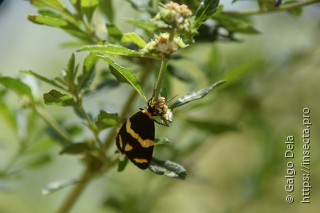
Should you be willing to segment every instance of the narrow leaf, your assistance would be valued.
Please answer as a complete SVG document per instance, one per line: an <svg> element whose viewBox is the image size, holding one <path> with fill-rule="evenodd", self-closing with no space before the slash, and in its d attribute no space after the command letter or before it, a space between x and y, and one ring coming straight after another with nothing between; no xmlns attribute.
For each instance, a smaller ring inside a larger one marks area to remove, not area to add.
<svg viewBox="0 0 320 213"><path fill-rule="evenodd" d="M98 0L81 0L81 7L94 7L98 5Z"/></svg>
<svg viewBox="0 0 320 213"><path fill-rule="evenodd" d="M119 160L118 163L118 167L117 171L120 172L124 171L124 170L126 167L128 163L128 158L125 154L124 160Z"/></svg>
<svg viewBox="0 0 320 213"><path fill-rule="evenodd" d="M200 27L200 25L208 19L216 10L219 4L219 0L203 0L200 4L195 13L195 26L196 28Z"/></svg>
<svg viewBox="0 0 320 213"><path fill-rule="evenodd" d="M131 24L133 25L152 32L157 29L157 24L153 23L155 22L145 21L133 19L127 19L126 21Z"/></svg>
<svg viewBox="0 0 320 213"><path fill-rule="evenodd" d="M82 74L81 74L78 79L80 89L83 90L87 90L90 86L93 81L93 79L95 75L95 66L98 60L98 59L95 54L89 54L85 59L83 65L83 70Z"/></svg>
<svg viewBox="0 0 320 213"><path fill-rule="evenodd" d="M146 102L147 100L143 92L140 84L137 78L133 72L129 69L123 67L117 64L111 59L108 57L104 55L96 55L100 58L105 61L112 67L111 70L112 74L121 82L130 84L140 95Z"/></svg>
<svg viewBox="0 0 320 213"><path fill-rule="evenodd" d="M47 195L59 190L65 187L73 185L79 182L79 180L77 179L73 179L71 180L61 181L57 181L49 183L46 187L41 190L41 191L43 195Z"/></svg>
<svg viewBox="0 0 320 213"><path fill-rule="evenodd" d="M137 34L133 32L129 33L127 33L123 34L122 39L121 37L121 42L124 43L132 43L136 44L139 48L143 48L146 44L144 40Z"/></svg>
<svg viewBox="0 0 320 213"><path fill-rule="evenodd" d="M87 143L82 142L80 143L74 143L67 146L63 148L63 150L59 153L62 154L80 154L85 152L89 150L89 147Z"/></svg>
<svg viewBox="0 0 320 213"><path fill-rule="evenodd" d="M190 94L180 98L176 101L168 108L173 109L175 109L174 108L182 106L192 101L200 99L207 95L213 88L217 88L216 87L225 83L225 81L219 81L215 83L206 88L193 92Z"/></svg>
<svg viewBox="0 0 320 213"><path fill-rule="evenodd" d="M108 36L115 39L115 40L120 41L121 38L123 34L122 33L119 29L118 27L113 24L107 24L106 27L108 32Z"/></svg>
<svg viewBox="0 0 320 213"><path fill-rule="evenodd" d="M89 51L94 53L103 54L119 55L126 56L135 56L140 57L144 56L144 53L128 49L128 48L122 46L116 45L109 44L105 45L91 45L85 46L78 50L79 51Z"/></svg>
<svg viewBox="0 0 320 213"><path fill-rule="evenodd" d="M101 109L97 119L96 124L101 130L108 127L116 126L119 122L119 117L117 113L113 113L107 112Z"/></svg>
<svg viewBox="0 0 320 213"><path fill-rule="evenodd" d="M46 104L51 105L68 106L75 106L75 103L72 97L66 94L63 94L56 90L52 90L48 93L45 93L43 96L45 103Z"/></svg>
<svg viewBox="0 0 320 213"><path fill-rule="evenodd" d="M63 27L68 25L68 24L64 19L55 17L48 16L36 15L28 15L28 19L33 22L37 24L42 24L54 27Z"/></svg>
<svg viewBox="0 0 320 213"><path fill-rule="evenodd" d="M103 14L105 15L110 23L113 23L114 21L114 12L112 2L112 0L100 0L99 3L99 8L102 13Z"/></svg>
<svg viewBox="0 0 320 213"><path fill-rule="evenodd" d="M229 131L234 131L239 130L235 125L231 124L214 121L210 120L210 121L195 119L187 118L186 120L188 124L190 124L194 126L203 131L205 131L211 134L220 134Z"/></svg>
<svg viewBox="0 0 320 213"><path fill-rule="evenodd" d="M21 96L25 95L31 98L32 98L32 93L30 87L26 84L21 81L21 80L9 77L0 77L0 84L16 93L17 95Z"/></svg>
<svg viewBox="0 0 320 213"><path fill-rule="evenodd" d="M165 160L160 160L153 157L149 166L149 169L153 172L160 175L164 175L168 177L184 180L186 178L187 174L187 173L184 167L177 163L171 161Z"/></svg>
<svg viewBox="0 0 320 213"><path fill-rule="evenodd" d="M170 140L167 138L156 138L155 140L155 144L156 146L170 143Z"/></svg>
<svg viewBox="0 0 320 213"><path fill-rule="evenodd" d="M30 70L22 70L22 72L33 76L39 80L47 83L60 89L65 90L65 88L64 88L55 81L53 80L51 80L32 71Z"/></svg>

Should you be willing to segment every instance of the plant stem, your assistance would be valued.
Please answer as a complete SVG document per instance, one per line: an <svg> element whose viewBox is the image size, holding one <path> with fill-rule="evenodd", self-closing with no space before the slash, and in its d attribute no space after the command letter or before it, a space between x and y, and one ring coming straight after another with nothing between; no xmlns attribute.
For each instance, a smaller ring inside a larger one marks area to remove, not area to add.
<svg viewBox="0 0 320 213"><path fill-rule="evenodd" d="M169 59L167 58L166 58L162 60L160 70L158 77L157 84L156 82L156 87L154 92L154 96L153 97L152 102L156 102L156 101L158 98L160 94L161 89L163 81L167 67Z"/></svg>
<svg viewBox="0 0 320 213"><path fill-rule="evenodd" d="M87 166L86 171L85 169L80 179L79 183L76 184L73 189L64 201L57 213L68 213L72 208L90 181L93 176L92 172L89 168L89 166Z"/></svg>
<svg viewBox="0 0 320 213"><path fill-rule="evenodd" d="M273 12L286 11L309 5L313 4L318 3L320 2L320 0L311 0L309 1L293 3L288 4L280 6L281 7L276 7L264 10L259 10L247 11L239 12L235 11L223 12L223 14L232 15L236 15L247 16L261 14L269 13Z"/></svg>

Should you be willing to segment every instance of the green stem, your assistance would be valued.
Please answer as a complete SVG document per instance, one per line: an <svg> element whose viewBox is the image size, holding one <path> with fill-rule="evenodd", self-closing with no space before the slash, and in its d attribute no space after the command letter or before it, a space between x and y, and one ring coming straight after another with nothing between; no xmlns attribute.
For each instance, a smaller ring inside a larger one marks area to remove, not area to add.
<svg viewBox="0 0 320 213"><path fill-rule="evenodd" d="M247 16L261 14L269 13L273 12L286 11L309 5L313 4L318 3L320 2L320 0L312 0L308 1L295 3L292 3L280 6L281 7L276 7L264 10L260 10L246 11L241 12L235 11L223 12L223 14L232 15L236 15Z"/></svg>
<svg viewBox="0 0 320 213"><path fill-rule="evenodd" d="M161 89L164 78L168 63L169 60L170 59L166 58L162 60L160 70L158 77L157 84L156 82L156 87L154 92L154 96L152 100L152 102L156 102L156 101L158 98L160 94Z"/></svg>

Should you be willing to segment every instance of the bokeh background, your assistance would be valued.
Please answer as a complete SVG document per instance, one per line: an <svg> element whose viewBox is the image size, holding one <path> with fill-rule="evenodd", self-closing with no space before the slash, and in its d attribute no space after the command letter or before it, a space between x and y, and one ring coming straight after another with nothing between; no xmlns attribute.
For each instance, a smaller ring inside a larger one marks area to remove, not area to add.
<svg viewBox="0 0 320 213"><path fill-rule="evenodd" d="M267 14L254 16L255 27L261 32L257 35L237 35L241 42L219 42L212 44L204 43L182 51L192 59L179 62L180 66L201 82L197 87L206 87L205 77L196 64L200 63L212 66L221 73L228 81L224 87L206 97L213 100L211 104L187 115L231 123L238 127L238 131L232 131L221 134L202 133L197 127L187 133L183 131L184 126L179 121L180 113L172 125L174 131L170 132L160 127L157 134L175 138L173 143L183 148L186 137L204 138L204 145L179 162L187 167L189 172L186 181L174 180L148 172L142 172L130 164L123 173L117 173L116 169L98 178L91 183L79 200L72 212L182 212L186 213L201 212L288 212L295 213L306 212L315 213L319 211L320 187L319 183L320 173L319 141L320 113L319 100L320 88L319 84L320 76L320 20L319 5L305 7L304 13L298 17L292 16L285 12ZM60 30L33 24L27 20L26 15L36 13L37 9L33 7L26 1L5 1L0 8L0 67L1 75L20 76L19 70L29 68L50 77L58 76L67 63L73 48L62 47L63 42L75 40ZM59 155L60 147L51 143L52 148L45 154L51 158L49 163L40 167L24 169L22 165L30 159L26 157L19 160L15 168L22 171L12 180L0 180L0 213L30 212L35 213L54 212L67 194L70 188L66 188L47 196L41 195L41 189L51 182L58 180L68 180L78 176L83 167L74 156ZM311 204L301 204L302 188L302 175L300 164L302 160L302 119L304 106L309 108L312 123L311 132ZM285 178L288 159L284 157L286 137L290 135L295 136L294 159L296 174L294 180L294 204L285 203ZM0 118L0 168L14 155L17 146L14 137L4 119ZM124 31L130 31L131 27L123 21L122 16L137 15L125 1L119 1L115 7L117 12L116 23ZM127 88L105 93L107 97L116 97L109 105L110 109L116 110L123 100L120 95ZM228 1L222 1L226 9L235 10L254 8L255 4L249 1L232 4ZM98 111L103 102L104 96L100 94L88 101L87 107L92 111ZM53 107L47 107L58 118L73 112ZM179 95L187 93L186 86L177 80L174 87ZM12 99L12 108L18 107L18 100ZM48 90L49 86L41 85L40 93ZM80 61L85 54L78 53L76 58ZM162 150L155 152L160 156Z"/></svg>

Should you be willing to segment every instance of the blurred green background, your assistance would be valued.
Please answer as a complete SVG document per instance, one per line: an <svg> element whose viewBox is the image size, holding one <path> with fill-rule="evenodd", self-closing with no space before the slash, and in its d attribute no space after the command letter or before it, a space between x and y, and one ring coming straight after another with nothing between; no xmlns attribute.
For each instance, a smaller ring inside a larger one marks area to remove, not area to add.
<svg viewBox="0 0 320 213"><path fill-rule="evenodd" d="M157 127L157 134L175 138L176 147L184 147L184 138L191 137L199 140L206 138L203 146L179 163L185 165L189 172L186 181L173 180L147 171L142 172L131 164L123 173L118 173L115 168L107 174L94 180L81 197L72 212L153 212L182 212L186 213L201 212L294 212L319 212L320 186L318 180L320 176L319 138L320 114L319 100L320 88L319 84L320 76L320 20L319 5L306 7L301 17L294 17L285 12L254 16L254 24L261 34L249 36L236 35L242 42L220 42L212 44L203 43L182 51L193 60L178 62L180 66L201 82L197 87L205 87L205 76L195 64L199 63L216 68L228 82L218 92L214 91L205 98L213 99L212 104L185 116L202 117L207 119L228 122L238 126L240 130L206 137L195 128L186 134L183 130L184 125L179 122L179 117L184 115L178 114L172 125L174 131L167 134L165 127ZM26 19L28 14L36 13L36 9L23 1L5 1L0 8L0 67L1 75L19 76L19 70L29 68L50 77L58 76L65 66L73 49L59 46L66 41L73 41L72 37L58 30L33 24ZM53 148L47 154L50 158L50 164L34 169L25 169L13 180L0 181L0 213L37 212L54 212L68 193L69 187L44 197L40 192L48 183L58 180L66 180L78 177L83 166L72 156L58 155L60 148L52 144ZM304 107L309 107L311 114L311 195L310 204L301 204L302 188L302 175L300 163L302 162L302 119ZM294 159L296 173L294 180L294 204L285 203L285 196L289 194L285 190L286 160L284 153L286 149L285 142L288 135L295 136ZM0 117L0 168L14 155L16 147L15 139L6 123ZM121 1L116 8L118 24L125 32L130 27L121 19L123 15L136 15L125 1ZM99 104L103 103L104 94L88 100L87 108L93 112L99 110ZM242 2L232 5L227 1L223 1L227 9L234 10L251 6L251 2ZM62 118L71 111L48 106L48 110L58 117ZM185 86L177 81L174 88L178 96L187 93ZM123 101L121 97L113 100L107 107L115 111ZM107 97L118 97L125 89L105 93ZM26 157L17 162L17 169L26 161L31 160ZM155 151L159 155L170 148L166 147ZM49 87L41 84L41 92L45 92ZM12 106L18 105L18 100L12 99ZM79 61L85 54L77 54ZM116 211L112 206L121 205Z"/></svg>

